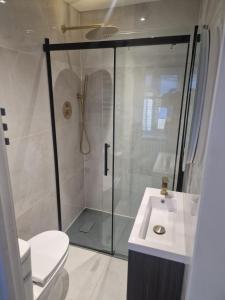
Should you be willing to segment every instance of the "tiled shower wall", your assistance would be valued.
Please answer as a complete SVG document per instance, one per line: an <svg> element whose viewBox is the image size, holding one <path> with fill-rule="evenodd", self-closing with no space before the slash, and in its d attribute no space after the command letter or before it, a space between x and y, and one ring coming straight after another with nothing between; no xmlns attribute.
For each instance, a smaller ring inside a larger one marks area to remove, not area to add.
<svg viewBox="0 0 225 300"><path fill-rule="evenodd" d="M26 239L44 230L57 229L57 218L56 199L52 142L49 103L47 74L45 57L42 46L45 37L49 37L52 42L66 41L60 31L60 25L66 20L68 24L79 22L79 15L60 0L49 0L45 1L35 0L12 0L0 5L0 25L1 29L0 38L0 106L5 107L7 115L3 120L8 123L9 130L6 134L10 139L10 146L7 147L12 187L19 237ZM61 63L60 70L53 70L59 73L64 69L68 69L68 60L64 57L59 59ZM54 86L59 75L54 73ZM71 39L73 35L67 34L67 40ZM74 159L73 153L70 160Z"/></svg>
<svg viewBox="0 0 225 300"><path fill-rule="evenodd" d="M72 64L65 65L65 62L60 62L57 58L55 53L52 56L52 63L54 71L57 76L54 81L53 89L55 106L56 126L58 153L59 172L60 182L61 206L62 226L65 231L68 227L84 208L84 163L83 156L80 152L80 128L79 124L80 118L79 105L77 99L77 93L79 93L81 89L80 70L79 65ZM72 107L72 114L69 119L65 118L63 112L63 104L66 102L70 102ZM56 54L63 57L69 56L69 60L74 62L79 61L79 52L75 53L69 53L63 52Z"/></svg>
<svg viewBox="0 0 225 300"><path fill-rule="evenodd" d="M85 206L89 208L111 212L112 208L112 156L113 134L113 72L114 54L113 49L95 49L82 52L82 65L84 74L88 75L88 83L86 105L86 124L88 137L90 142L91 152L84 157L84 173L85 195ZM104 143L110 144L110 148L108 150L108 163L109 169L108 176L104 176Z"/></svg>

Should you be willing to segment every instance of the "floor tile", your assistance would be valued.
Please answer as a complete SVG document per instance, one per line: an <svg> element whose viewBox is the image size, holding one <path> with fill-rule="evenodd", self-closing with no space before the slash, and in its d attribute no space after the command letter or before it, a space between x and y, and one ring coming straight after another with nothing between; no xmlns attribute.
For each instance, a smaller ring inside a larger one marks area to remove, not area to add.
<svg viewBox="0 0 225 300"><path fill-rule="evenodd" d="M99 253L92 251L73 246L70 246L70 250L68 259L65 268L69 275L69 289L66 300L126 300L127 275L127 261L119 259Z"/></svg>

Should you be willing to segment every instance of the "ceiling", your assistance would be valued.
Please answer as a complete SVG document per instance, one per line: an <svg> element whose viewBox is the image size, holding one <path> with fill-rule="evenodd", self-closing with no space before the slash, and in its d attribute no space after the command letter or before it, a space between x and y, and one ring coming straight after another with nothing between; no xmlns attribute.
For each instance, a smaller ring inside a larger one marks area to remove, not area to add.
<svg viewBox="0 0 225 300"><path fill-rule="evenodd" d="M159 1L161 0L63 0L66 2L70 4L76 9L81 12L86 11L97 10L102 9L106 9L111 7L119 7L123 6L136 4L154 2Z"/></svg>

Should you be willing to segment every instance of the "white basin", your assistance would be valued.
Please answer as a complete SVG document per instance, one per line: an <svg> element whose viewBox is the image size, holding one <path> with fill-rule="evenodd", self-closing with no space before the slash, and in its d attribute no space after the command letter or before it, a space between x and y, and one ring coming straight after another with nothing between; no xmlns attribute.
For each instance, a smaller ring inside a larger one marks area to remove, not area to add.
<svg viewBox="0 0 225 300"><path fill-rule="evenodd" d="M128 246L129 249L135 251L151 255L184 263L187 261L187 257L185 244L183 200L183 193L172 192L167 197L160 195L160 189L147 188L146 190L140 207L129 239ZM155 225L160 225L164 227L166 231L164 234L160 235L156 234L153 230Z"/></svg>
<svg viewBox="0 0 225 300"><path fill-rule="evenodd" d="M176 202L176 198L168 198L164 199L164 197L158 197L152 196L154 197L149 197L149 199L141 227L139 235L140 238L158 243L166 244L170 245L174 243L175 232L176 218L177 209ZM166 231L164 235L159 235L154 232L153 229L155 225L160 225L164 227Z"/></svg>

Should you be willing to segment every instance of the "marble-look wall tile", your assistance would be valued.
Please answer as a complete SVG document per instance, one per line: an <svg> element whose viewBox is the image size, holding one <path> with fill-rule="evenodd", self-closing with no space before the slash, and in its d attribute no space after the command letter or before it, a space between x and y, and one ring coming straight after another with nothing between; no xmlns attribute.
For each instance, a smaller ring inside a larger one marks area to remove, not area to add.
<svg viewBox="0 0 225 300"><path fill-rule="evenodd" d="M47 75L45 54L42 49L44 38L49 38L51 42L64 42L78 39L79 33L72 32L64 36L60 28L62 24L68 22L68 14L73 24L79 24L79 13L66 4L63 0L36 0L32 1L24 0L12 0L0 5L0 24L1 28L0 39L0 106L6 108L7 115L3 120L8 123L9 130L6 134L10 139L10 144L7 148L14 201L15 205L18 233L21 238L27 239L35 234L45 230L58 228L54 162L53 157L53 151ZM75 158L78 141L70 141L69 137L65 136L65 142L72 148L64 154L72 164L72 168L67 162L62 173L72 176L75 168L83 175L83 166L80 158ZM53 68L53 84L62 69L68 69L68 64L73 65L79 68L79 53L72 55L69 61L67 53L59 56L57 68ZM79 128L73 128L75 138L77 139ZM78 207L82 201L78 199ZM67 129L72 132L72 127ZM75 115L77 121L77 111Z"/></svg>
<svg viewBox="0 0 225 300"><path fill-rule="evenodd" d="M44 54L40 54L40 56L22 53L12 50L0 48L0 61L1 65L0 72L1 82L2 86L1 91L1 105L5 106L7 110L7 120L9 124L9 129L8 133L11 138L18 138L31 135L38 134L43 131L50 130L49 114L48 89L47 77L45 65L45 59Z"/></svg>
<svg viewBox="0 0 225 300"><path fill-rule="evenodd" d="M16 213L17 217L30 208L34 203L34 201L40 200L44 195L49 193L49 191L54 191L54 165L52 151L52 144L49 138L50 132L46 131L46 133L17 139L11 139L10 147L8 145L8 153L10 173L13 190L13 196L15 204Z"/></svg>
<svg viewBox="0 0 225 300"><path fill-rule="evenodd" d="M17 217L17 223L18 233L19 237L21 237L26 240L30 239L31 237L44 231L51 230L57 230L58 226L57 215L57 211L55 203L55 193L50 193L42 196L30 206L28 210L21 215Z"/></svg>
<svg viewBox="0 0 225 300"><path fill-rule="evenodd" d="M65 60L64 62L54 55L53 58L54 74L56 75L56 69L57 71L57 76L55 75L53 87L55 112L56 126L59 168L60 186L62 221L64 231L80 213L84 208L84 160L83 156L80 152L80 124L81 114L79 104L77 98L77 94L81 92L80 68L70 62L72 61ZM70 102L72 110L72 114L69 119L65 118L63 112L63 106L66 101Z"/></svg>
<svg viewBox="0 0 225 300"><path fill-rule="evenodd" d="M74 41L79 39L80 32L71 32L64 35L61 30L61 25L65 24L70 25L77 25L80 21L79 13L74 9L62 0L35 0L31 1L27 0L10 0L4 5L1 4L0 17L1 34L0 35L0 43L3 48L16 49L19 51L32 52L38 53L42 52L42 45L44 41L44 38L48 38L53 42L57 42Z"/></svg>
<svg viewBox="0 0 225 300"><path fill-rule="evenodd" d="M76 173L72 176L66 180L64 181L61 180L60 184L61 194L61 200L62 214L63 228L64 230L68 228L68 227L81 212L84 208L84 185L83 172L83 168L81 169L76 171Z"/></svg>

